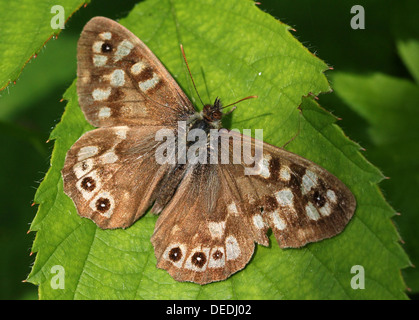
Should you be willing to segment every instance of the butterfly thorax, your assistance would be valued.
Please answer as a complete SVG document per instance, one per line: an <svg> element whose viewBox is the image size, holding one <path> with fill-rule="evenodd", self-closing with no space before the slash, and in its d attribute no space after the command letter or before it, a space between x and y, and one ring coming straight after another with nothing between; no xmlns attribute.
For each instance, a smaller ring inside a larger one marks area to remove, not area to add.
<svg viewBox="0 0 419 320"><path fill-rule="evenodd" d="M190 131L196 129L204 131L207 136L207 163L210 163L210 156L211 152L210 141L210 133L211 129L219 130L221 127L221 120L222 116L220 100L217 98L213 105L205 105L202 111L188 117L186 131L184 133L187 137ZM160 213L172 198L187 171L187 165L179 163L175 163L168 171L161 183L161 190L157 195L156 200L152 209L152 212L156 213ZM185 154L187 154L188 150L196 141L187 140L185 146L186 149ZM176 141L176 152L181 152L182 151L177 150L183 148L178 145L179 141ZM178 159L178 154L176 153L175 159Z"/></svg>

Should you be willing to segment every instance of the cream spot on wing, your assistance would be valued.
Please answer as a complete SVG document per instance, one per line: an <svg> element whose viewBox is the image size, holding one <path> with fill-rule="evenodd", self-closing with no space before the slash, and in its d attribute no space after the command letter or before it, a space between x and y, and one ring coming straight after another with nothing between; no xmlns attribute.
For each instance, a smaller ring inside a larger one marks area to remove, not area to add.
<svg viewBox="0 0 419 320"><path fill-rule="evenodd" d="M77 179L78 179L91 171L93 167L93 159L86 159L75 164L73 167L74 174L75 174Z"/></svg>
<svg viewBox="0 0 419 320"><path fill-rule="evenodd" d="M336 203L337 202L337 198L335 192L332 190L328 190L326 194L328 199L333 203Z"/></svg>
<svg viewBox="0 0 419 320"><path fill-rule="evenodd" d="M253 216L253 224L254 224L256 228L261 229L263 229L265 226L265 224L261 215L259 214Z"/></svg>
<svg viewBox="0 0 419 320"><path fill-rule="evenodd" d="M175 267L180 268L181 268L183 263L185 259L186 251L186 247L184 244L180 243L173 243L175 244L171 244L168 246L163 254L163 258L168 261L172 263Z"/></svg>
<svg viewBox="0 0 419 320"><path fill-rule="evenodd" d="M131 197L131 193L127 191L124 191L122 194L122 196L120 196L120 200L118 201L122 201L122 203L130 201Z"/></svg>
<svg viewBox="0 0 419 320"><path fill-rule="evenodd" d="M229 214L237 215L238 213L238 211L235 203L233 201L229 206L228 204L227 210Z"/></svg>
<svg viewBox="0 0 419 320"><path fill-rule="evenodd" d="M214 249L213 247L210 253L210 257L208 265L208 268L220 268L224 267L225 263L225 255L224 248L222 247L215 247Z"/></svg>
<svg viewBox="0 0 419 320"><path fill-rule="evenodd" d="M224 235L225 227L226 222L224 221L220 222L210 222L208 223L208 227L212 237L221 239L223 236Z"/></svg>
<svg viewBox="0 0 419 320"><path fill-rule="evenodd" d="M285 166L281 166L279 176L282 181L288 182L291 178L291 174L290 169L289 167L284 165Z"/></svg>
<svg viewBox="0 0 419 320"><path fill-rule="evenodd" d="M153 73L153 77L152 78L142 82L137 83L142 91L146 91L153 88L159 83L160 79L157 75L158 74Z"/></svg>
<svg viewBox="0 0 419 320"><path fill-rule="evenodd" d="M102 163L105 164L110 164L115 163L118 159L118 157L113 150L105 153L101 156L100 157Z"/></svg>
<svg viewBox="0 0 419 320"><path fill-rule="evenodd" d="M292 189L286 188L284 189L279 191L275 193L275 196L279 205L284 206L293 206L293 194L291 190Z"/></svg>
<svg viewBox="0 0 419 320"><path fill-rule="evenodd" d="M248 200L248 201L250 204L254 204L256 200L255 197L251 196L253 195L247 194L246 196Z"/></svg>
<svg viewBox="0 0 419 320"><path fill-rule="evenodd" d="M96 41L95 43L94 41L92 48L95 53L101 53L101 48L104 42L105 41Z"/></svg>
<svg viewBox="0 0 419 320"><path fill-rule="evenodd" d="M115 132L118 137L118 138L123 140L126 139L126 135L128 130L128 127L127 126L123 126L121 127L117 127Z"/></svg>
<svg viewBox="0 0 419 320"><path fill-rule="evenodd" d="M272 157L268 154L265 154L261 160L259 166L260 164L260 176L262 176L264 178L269 178L270 176L269 165L271 158Z"/></svg>
<svg viewBox="0 0 419 320"><path fill-rule="evenodd" d="M280 230L284 230L286 228L286 224L283 220L279 215L279 214L278 210L276 210L271 213L271 215L272 221L275 227L276 228Z"/></svg>
<svg viewBox="0 0 419 320"><path fill-rule="evenodd" d="M103 32L98 35L104 40L110 40L112 38L112 34L109 32Z"/></svg>
<svg viewBox="0 0 419 320"><path fill-rule="evenodd" d="M225 243L227 260L234 260L238 258L240 256L241 252L240 247L235 237L231 235L226 238Z"/></svg>
<svg viewBox="0 0 419 320"><path fill-rule="evenodd" d="M305 208L307 216L312 220L317 220L321 217L320 216L317 210L311 202L308 203Z"/></svg>
<svg viewBox="0 0 419 320"><path fill-rule="evenodd" d="M118 61L120 60L124 57L130 54L131 50L135 47L134 46L131 42L127 40L123 40L118 46L114 56L114 61Z"/></svg>
<svg viewBox="0 0 419 320"><path fill-rule="evenodd" d="M116 87L123 86L125 83L125 77L124 79L125 74L123 70L119 69L115 69L117 70L114 70L110 77L110 82L112 86Z"/></svg>
<svg viewBox="0 0 419 320"><path fill-rule="evenodd" d="M78 82L79 80L84 84L90 83L91 79L90 74L90 72L86 70L84 70L80 76Z"/></svg>
<svg viewBox="0 0 419 320"><path fill-rule="evenodd" d="M128 115L132 113L133 111L133 110L130 104L126 105L122 105L120 108L121 113L125 115L125 114ZM136 104L136 110L138 105L138 109L139 107L139 103L137 106Z"/></svg>
<svg viewBox="0 0 419 320"><path fill-rule="evenodd" d="M97 146L88 146L86 147L82 147L79 151L77 155L78 155L78 161L81 161L91 157L97 154L99 150Z"/></svg>
<svg viewBox="0 0 419 320"><path fill-rule="evenodd" d="M111 113L111 109L108 107L103 107L99 110L98 117L101 119L105 119L110 117Z"/></svg>
<svg viewBox="0 0 419 320"><path fill-rule="evenodd" d="M319 208L318 210L321 214L323 216L329 216L331 214L331 210L330 206L328 202L326 202L323 207Z"/></svg>
<svg viewBox="0 0 419 320"><path fill-rule="evenodd" d="M101 89L97 89L93 90L92 95L93 99L96 101L100 101L105 100L109 97L111 92L111 88L107 88L106 90Z"/></svg>
<svg viewBox="0 0 419 320"><path fill-rule="evenodd" d="M317 185L317 175L311 171L309 170L308 169L302 179L302 193L303 195L307 193L314 187Z"/></svg>
<svg viewBox="0 0 419 320"><path fill-rule="evenodd" d="M175 234L179 232L181 230L179 226L177 225L176 224L173 228L172 227L171 234Z"/></svg>
<svg viewBox="0 0 419 320"><path fill-rule="evenodd" d="M95 54L93 57L93 62L96 67L100 67L106 65L108 57L103 55Z"/></svg>
<svg viewBox="0 0 419 320"><path fill-rule="evenodd" d="M131 73L135 75L136 75L140 74L142 70L146 67L145 63L140 61L141 62L138 62L133 65L132 65L131 69Z"/></svg>
<svg viewBox="0 0 419 320"><path fill-rule="evenodd" d="M314 233L313 229L309 228L304 228L306 229L298 229L296 235L298 240L299 239L306 239L311 237L315 234Z"/></svg>

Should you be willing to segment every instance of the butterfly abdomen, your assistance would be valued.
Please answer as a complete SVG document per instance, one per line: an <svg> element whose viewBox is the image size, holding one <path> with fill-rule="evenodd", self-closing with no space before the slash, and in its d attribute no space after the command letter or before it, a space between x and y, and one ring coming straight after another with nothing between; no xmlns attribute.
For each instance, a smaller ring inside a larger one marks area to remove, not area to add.
<svg viewBox="0 0 419 320"><path fill-rule="evenodd" d="M172 198L184 176L186 171L186 164L176 164L166 175L161 182L161 186L157 195L157 198L152 208L152 213L159 214L169 202Z"/></svg>

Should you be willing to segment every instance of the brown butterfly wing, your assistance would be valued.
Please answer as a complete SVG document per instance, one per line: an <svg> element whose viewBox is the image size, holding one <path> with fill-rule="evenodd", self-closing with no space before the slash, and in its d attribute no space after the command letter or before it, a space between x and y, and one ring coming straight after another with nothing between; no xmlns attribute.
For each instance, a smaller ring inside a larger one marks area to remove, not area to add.
<svg viewBox="0 0 419 320"><path fill-rule="evenodd" d="M347 187L338 179L330 173L312 162L290 152L263 142L263 153L256 157L255 165L247 165L252 162L243 153L243 162L234 165L231 158L229 164L203 164L190 167L185 178L171 201L159 217L152 240L159 267L165 269L178 281L191 281L202 284L222 280L245 267L253 254L255 242L267 246L269 242L266 233L271 228L281 247L301 247L308 243L331 237L341 232L353 215L356 204L355 199ZM255 147L255 139L243 138L243 146ZM231 142L227 147L232 156L233 147ZM245 137L231 131L229 135Z"/></svg>
<svg viewBox="0 0 419 320"><path fill-rule="evenodd" d="M71 148L67 154L62 174L64 182L64 192L73 200L80 216L90 218L102 229L128 227L144 214L156 198L159 185L163 178L167 174L168 166L160 165L155 161L155 150L158 145L155 140L155 132L162 127L149 127L131 128L124 126L119 127L103 128L90 131L83 135Z"/></svg>
<svg viewBox="0 0 419 320"><path fill-rule="evenodd" d="M174 197L163 211L156 224L155 231L151 239L154 247L159 268L166 269L173 278L178 281L190 281L201 284L222 280L245 267L254 252L254 238L252 225L246 223L240 211L240 203L235 201L227 179L223 179L222 171L219 165L197 165L190 166ZM267 243L266 234L263 242Z"/></svg>
<svg viewBox="0 0 419 320"><path fill-rule="evenodd" d="M251 163L244 153L242 165L225 165L225 170L233 177L246 212L255 225L262 225L261 221L272 229L280 247L300 247L310 242L314 242L334 236L342 231L353 215L356 207L356 201L350 190L335 176L315 163L295 154L267 143L263 143L263 151L253 159L255 163L249 166L244 163ZM240 135L242 138L243 148L250 145L253 151L256 147L255 139ZM227 133L233 136L238 134L234 132Z"/></svg>
<svg viewBox="0 0 419 320"><path fill-rule="evenodd" d="M345 227L353 215L356 205L355 199L350 191L333 175L311 162L305 164L292 161L296 155L283 153L281 158L272 158L273 165L269 165L272 179L283 179L283 182L270 183L266 185L262 182L259 189L254 189L253 193L249 192L249 207L254 199L258 199L253 204L257 208L261 208L263 220L272 230L281 248L292 247L301 247L311 242L315 242L338 235ZM258 186L259 177L247 178L253 188ZM286 158L287 154L290 158ZM282 178L278 177L282 174Z"/></svg>
<svg viewBox="0 0 419 320"><path fill-rule="evenodd" d="M81 108L89 122L96 127L149 125L173 124L195 112L192 104L166 69L145 44L128 30L113 20L102 17L95 17L86 24L81 34L78 44L78 70L77 91Z"/></svg>
<svg viewBox="0 0 419 320"><path fill-rule="evenodd" d="M177 121L186 118L195 111L191 103L165 68L148 48L133 33L114 21L103 17L95 17L85 25L78 43L78 71L77 90L81 108L90 124L101 128L86 133L73 145L67 155L62 172L65 192L72 198L80 215L91 219L102 228L128 227L139 218L158 196L159 184L167 174L168 166L160 166L156 161L154 152L158 145L155 136L156 132L164 126L169 129L177 126Z"/></svg>

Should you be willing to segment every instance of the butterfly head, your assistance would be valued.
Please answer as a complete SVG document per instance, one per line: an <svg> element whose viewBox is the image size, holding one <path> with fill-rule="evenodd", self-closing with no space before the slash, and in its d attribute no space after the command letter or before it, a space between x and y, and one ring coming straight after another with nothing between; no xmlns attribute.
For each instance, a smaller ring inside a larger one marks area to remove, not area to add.
<svg viewBox="0 0 419 320"><path fill-rule="evenodd" d="M214 104L209 104L205 105L203 109L202 114L203 119L212 124L217 128L223 115L222 110L221 112L222 107L220 99L217 97L215 100Z"/></svg>

